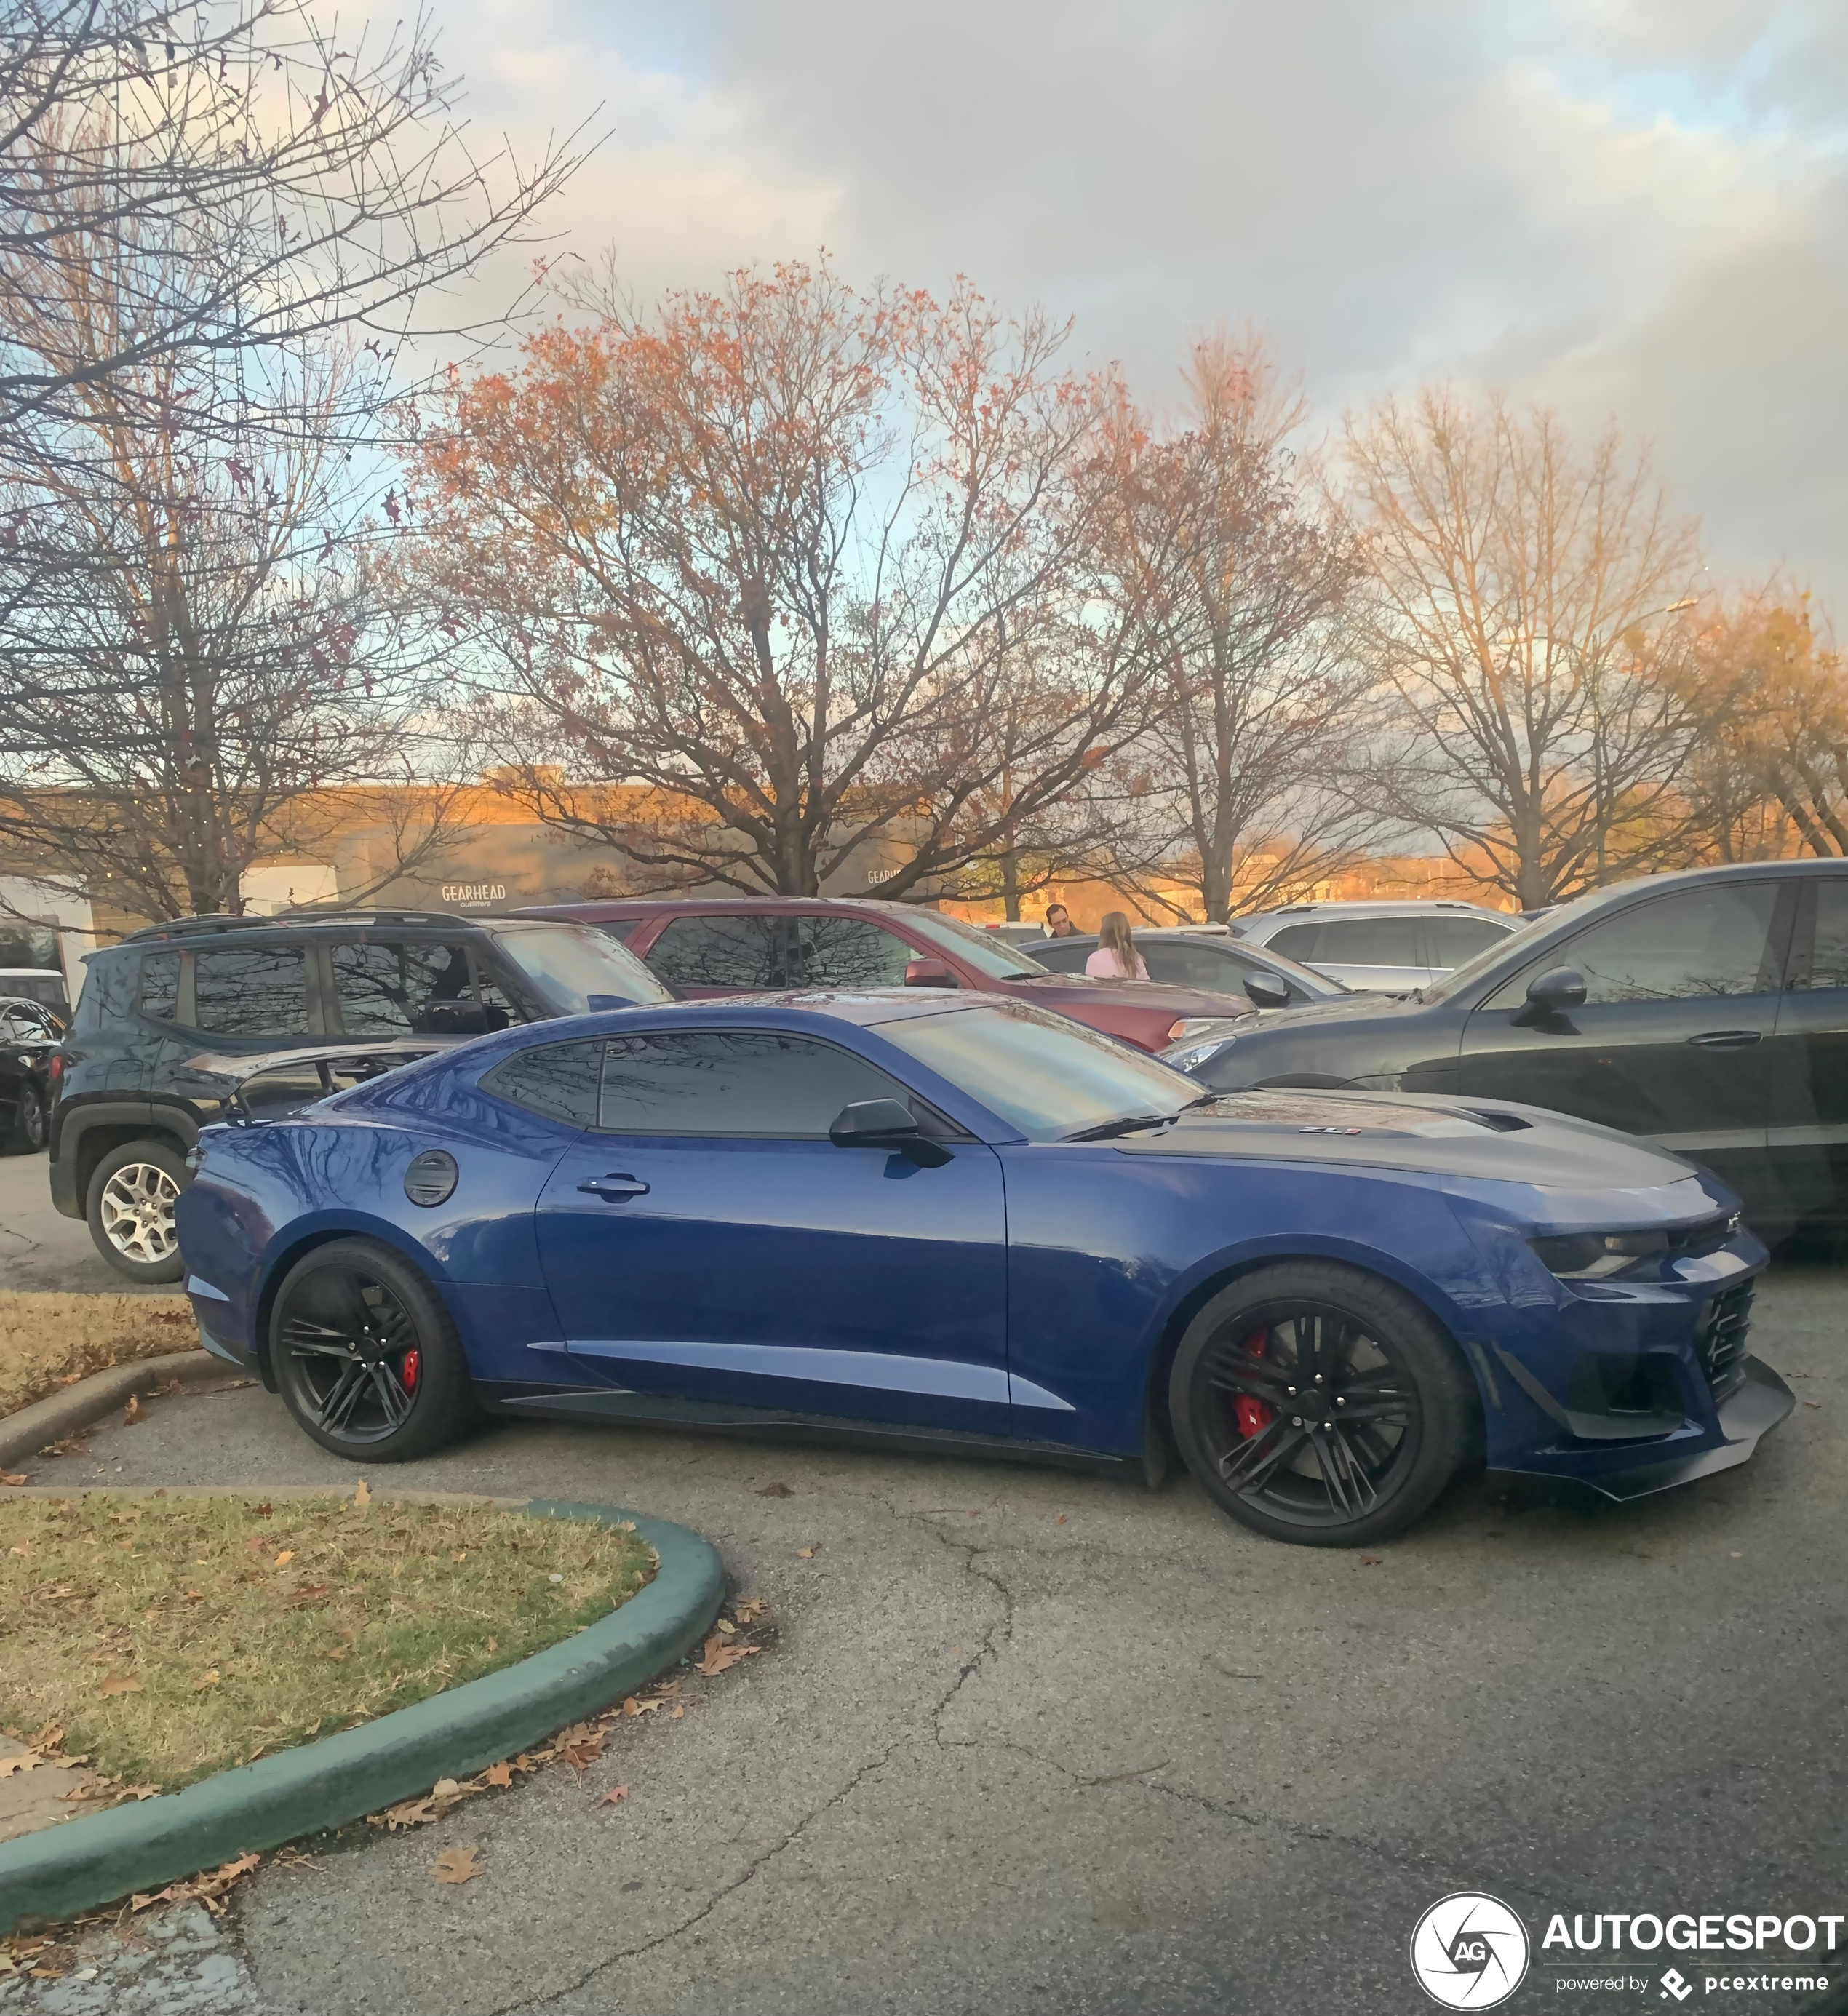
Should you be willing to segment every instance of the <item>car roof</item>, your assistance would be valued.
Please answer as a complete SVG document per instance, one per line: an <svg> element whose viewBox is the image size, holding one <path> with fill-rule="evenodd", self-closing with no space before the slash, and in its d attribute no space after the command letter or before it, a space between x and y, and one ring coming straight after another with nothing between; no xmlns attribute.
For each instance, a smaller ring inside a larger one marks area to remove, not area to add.
<svg viewBox="0 0 1848 2016"><path fill-rule="evenodd" d="M733 895L677 898L670 895L591 900L573 904L531 906L513 913L522 919L586 922L653 915L665 911L693 913L755 909L825 913L845 909L855 913L869 910L890 916L913 915L926 906L864 896L808 897L740 894Z"/></svg>
<svg viewBox="0 0 1848 2016"><path fill-rule="evenodd" d="M1320 920L1357 916L1461 914L1496 920L1511 926L1518 921L1516 913L1450 899L1357 899L1345 901L1315 902L1284 905L1240 920L1243 926L1310 918Z"/></svg>
<svg viewBox="0 0 1848 2016"><path fill-rule="evenodd" d="M395 910L300 910L258 916L199 916L146 925L126 935L117 945L103 949L110 952L131 946L249 938L261 941L282 933L350 934L356 930L365 931L407 930L449 933L464 931L482 933L513 926L525 930L546 924L564 925L587 920L524 913L464 913Z"/></svg>

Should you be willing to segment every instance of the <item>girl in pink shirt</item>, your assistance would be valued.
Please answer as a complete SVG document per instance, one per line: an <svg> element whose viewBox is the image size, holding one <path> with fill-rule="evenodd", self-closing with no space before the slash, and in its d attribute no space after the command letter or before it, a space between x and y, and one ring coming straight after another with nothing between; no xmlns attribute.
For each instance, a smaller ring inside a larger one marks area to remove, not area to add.
<svg viewBox="0 0 1848 2016"><path fill-rule="evenodd" d="M1086 976L1105 979L1147 981L1149 977L1145 966L1134 945L1126 913L1115 909L1105 914L1101 923L1098 948L1086 959Z"/></svg>

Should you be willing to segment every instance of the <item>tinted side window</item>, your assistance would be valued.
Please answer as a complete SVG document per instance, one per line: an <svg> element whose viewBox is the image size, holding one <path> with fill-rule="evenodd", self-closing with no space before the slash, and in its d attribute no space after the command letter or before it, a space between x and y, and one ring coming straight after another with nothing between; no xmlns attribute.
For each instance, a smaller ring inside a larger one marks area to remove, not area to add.
<svg viewBox="0 0 1848 2016"><path fill-rule="evenodd" d="M805 916L797 920L797 952L791 983L803 987L848 988L902 985L908 963L920 955L888 930L862 919Z"/></svg>
<svg viewBox="0 0 1848 2016"><path fill-rule="evenodd" d="M1551 963L1577 967L1585 975L1587 1003L1742 995L1766 990L1774 983L1763 973L1778 886L1767 880L1695 889L1624 909L1594 924L1562 947Z"/></svg>
<svg viewBox="0 0 1848 2016"><path fill-rule="evenodd" d="M1096 939L1083 939L1033 941L1023 948L1032 958L1051 971L1068 974L1083 974L1086 959L1096 948Z"/></svg>
<svg viewBox="0 0 1848 2016"><path fill-rule="evenodd" d="M634 1133L823 1138L844 1105L863 1100L905 1096L902 1088L873 1066L846 1052L807 1039L767 1032L702 1031L617 1038L608 1042L603 1078L600 1125L606 1129Z"/></svg>
<svg viewBox="0 0 1848 2016"><path fill-rule="evenodd" d="M1501 927L1475 918L1436 916L1426 919L1426 930L1430 935L1436 964L1446 970L1458 966L1508 934Z"/></svg>
<svg viewBox="0 0 1848 2016"><path fill-rule="evenodd" d="M784 919L770 915L687 915L674 919L663 930L647 954L647 964L668 987L677 988L719 988L760 991L789 986Z"/></svg>
<svg viewBox="0 0 1848 2016"><path fill-rule="evenodd" d="M243 1036L306 1033L305 957L301 947L263 946L201 950L194 955L195 1027L212 1032Z"/></svg>
<svg viewBox="0 0 1848 2016"><path fill-rule="evenodd" d="M457 1033L474 1005L466 949L434 942L338 944L331 948L332 964L344 1030L348 1034L387 1036L430 1033Z"/></svg>
<svg viewBox="0 0 1848 2016"><path fill-rule="evenodd" d="M594 1040L536 1048L520 1053L500 1065L485 1082L497 1095L545 1115L585 1128L596 1123L603 1045Z"/></svg>
<svg viewBox="0 0 1848 2016"><path fill-rule="evenodd" d="M1286 927L1270 935L1266 942L1280 954L1303 963L1315 957L1317 944L1322 927L1313 922Z"/></svg>
<svg viewBox="0 0 1848 2016"><path fill-rule="evenodd" d="M1139 945L1152 981L1212 992L1236 993L1241 992L1247 963L1199 945L1147 938Z"/></svg>
<svg viewBox="0 0 1848 2016"><path fill-rule="evenodd" d="M1817 882L1814 887L1813 941L1805 968L1800 967L1794 982L1798 987L1817 989L1848 988L1848 879Z"/></svg>
<svg viewBox="0 0 1848 2016"><path fill-rule="evenodd" d="M1418 919L1413 916L1385 918L1360 917L1327 920L1321 925L1314 957L1322 963L1410 967L1420 965L1417 941ZM1297 956L1279 942L1278 949Z"/></svg>
<svg viewBox="0 0 1848 2016"><path fill-rule="evenodd" d="M181 956L175 951L143 955L140 967L139 1006L141 1014L168 1021L174 1020L177 1005Z"/></svg>

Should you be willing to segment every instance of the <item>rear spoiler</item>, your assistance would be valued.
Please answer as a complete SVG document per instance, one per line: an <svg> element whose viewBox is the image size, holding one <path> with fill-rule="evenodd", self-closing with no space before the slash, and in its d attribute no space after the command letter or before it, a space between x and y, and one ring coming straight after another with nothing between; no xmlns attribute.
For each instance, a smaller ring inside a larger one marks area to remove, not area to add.
<svg viewBox="0 0 1848 2016"><path fill-rule="evenodd" d="M456 1046L467 1038L428 1036L333 1043L243 1054L202 1053L187 1060L186 1070L222 1081L226 1086L227 1118L243 1125L260 1115L245 1094L253 1082L275 1072L312 1075L316 1088L297 1096L260 1101L261 1118L294 1111L344 1089L337 1078L369 1078Z"/></svg>

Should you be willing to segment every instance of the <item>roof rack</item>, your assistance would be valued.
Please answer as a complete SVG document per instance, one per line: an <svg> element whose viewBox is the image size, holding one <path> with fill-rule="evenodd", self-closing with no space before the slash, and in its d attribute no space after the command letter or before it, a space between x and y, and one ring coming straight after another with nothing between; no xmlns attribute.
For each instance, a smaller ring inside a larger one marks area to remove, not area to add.
<svg viewBox="0 0 1848 2016"><path fill-rule="evenodd" d="M122 942L202 936L309 923L332 923L477 926L485 920L484 914L469 915L440 910L312 909L303 908L270 914L236 916L224 913L197 916L148 925L128 934Z"/></svg>

